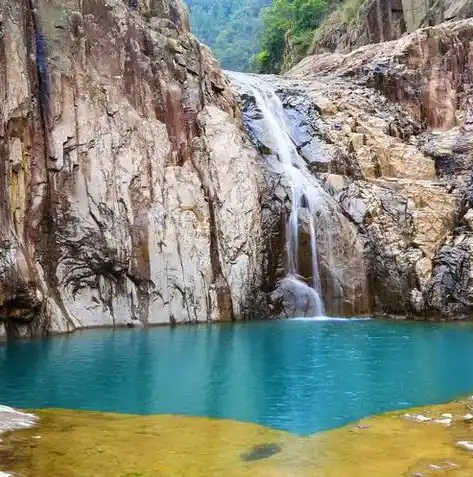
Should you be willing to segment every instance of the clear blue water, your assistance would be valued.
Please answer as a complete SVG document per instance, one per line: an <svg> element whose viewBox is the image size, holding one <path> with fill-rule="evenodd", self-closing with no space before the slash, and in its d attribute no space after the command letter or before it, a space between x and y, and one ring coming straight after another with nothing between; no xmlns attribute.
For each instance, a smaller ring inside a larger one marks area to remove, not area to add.
<svg viewBox="0 0 473 477"><path fill-rule="evenodd" d="M16 342L0 348L0 403L23 408L59 407L143 414L165 413L208 416L249 421L301 434L306 434L339 426L362 417L389 410L450 400L473 390L473 327L469 325L449 325L370 321L340 321L328 322L281 321L228 325L146 329L142 330L104 330L86 331L47 340Z"/></svg>

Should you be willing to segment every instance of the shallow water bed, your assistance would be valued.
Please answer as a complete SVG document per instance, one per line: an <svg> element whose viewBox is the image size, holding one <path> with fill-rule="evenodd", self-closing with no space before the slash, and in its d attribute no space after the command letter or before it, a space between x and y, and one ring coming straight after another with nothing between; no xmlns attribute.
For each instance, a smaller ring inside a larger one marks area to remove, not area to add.
<svg viewBox="0 0 473 477"><path fill-rule="evenodd" d="M22 408L66 408L137 414L177 414L223 418L256 423L302 435L341 426L366 416L397 409L448 401L473 390L473 329L472 325L390 322L370 321L294 321L256 322L247 324L128 330L94 330L43 340L16 342L0 348L0 403Z"/></svg>
<svg viewBox="0 0 473 477"><path fill-rule="evenodd" d="M447 412L455 416L451 426L430 422L417 423L403 418L403 413L392 413L365 420L342 428L304 437L252 424L225 420L179 416L135 416L60 410L40 410L40 427L15 432L6 438L0 449L0 462L10 470L23 477L78 477L98 475L102 477L154 477L159 476L214 477L360 477L382 477L451 475L462 477L473 475L473 460L471 453L458 447L457 441L473 438L472 426L461 417L468 409L463 402L418 410L424 415L436 418Z"/></svg>

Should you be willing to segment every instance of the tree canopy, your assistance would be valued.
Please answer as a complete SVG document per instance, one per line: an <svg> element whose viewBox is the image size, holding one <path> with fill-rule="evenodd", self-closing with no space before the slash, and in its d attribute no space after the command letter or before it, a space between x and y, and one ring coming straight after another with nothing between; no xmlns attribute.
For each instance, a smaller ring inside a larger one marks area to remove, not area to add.
<svg viewBox="0 0 473 477"><path fill-rule="evenodd" d="M200 41L208 45L220 61L223 68L238 71L248 71L250 67L250 59L259 51L259 38L263 25L260 13L262 8L271 4L271 0L186 0L191 16L192 29Z"/></svg>
<svg viewBox="0 0 473 477"><path fill-rule="evenodd" d="M297 52L305 53L312 40L314 32L322 22L328 10L328 0L186 0L191 14L191 23L194 32L201 41L209 46L220 61L224 69L240 71L255 71L264 73L277 72L281 70L288 41Z"/></svg>
<svg viewBox="0 0 473 477"><path fill-rule="evenodd" d="M292 45L299 50L307 49L312 39L314 30L320 25L323 20L328 8L327 0L273 0L272 5L262 9L261 15L263 24L263 28L260 38L260 51L253 57L252 62L253 69L264 73L275 72L281 69L285 51L287 35L290 35Z"/></svg>

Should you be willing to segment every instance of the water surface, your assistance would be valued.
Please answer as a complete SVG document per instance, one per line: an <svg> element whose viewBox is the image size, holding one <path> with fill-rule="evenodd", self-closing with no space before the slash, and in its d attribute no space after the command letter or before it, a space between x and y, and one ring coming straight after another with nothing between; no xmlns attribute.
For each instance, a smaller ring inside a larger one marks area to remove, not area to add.
<svg viewBox="0 0 473 477"><path fill-rule="evenodd" d="M180 414L229 418L257 423L301 434L306 434L339 426L362 417L390 410L446 401L473 390L473 327L469 325L386 322L374 321L279 321L242 324L130 330L97 330L80 332L47 340L16 342L0 348L0 403L23 408L56 407L142 414Z"/></svg>

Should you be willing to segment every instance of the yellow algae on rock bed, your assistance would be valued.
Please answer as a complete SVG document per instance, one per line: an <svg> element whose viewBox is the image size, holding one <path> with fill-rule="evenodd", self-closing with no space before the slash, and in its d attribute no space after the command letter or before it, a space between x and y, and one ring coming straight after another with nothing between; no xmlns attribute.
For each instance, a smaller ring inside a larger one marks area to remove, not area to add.
<svg viewBox="0 0 473 477"><path fill-rule="evenodd" d="M0 450L1 467L22 477L168 477L172 476L195 477L245 477L359 477L440 476L472 477L473 473L473 454L457 446L457 442L473 440L473 428L463 417L469 410L467 401L385 414L331 431L302 437L252 424L226 420L178 416L139 416L59 410L43 410L35 412L41 417L38 428L18 431L7 436ZM413 416L420 415L433 420L424 422L415 422L402 417L407 412ZM452 424L440 423L433 422L445 413L453 415Z"/></svg>

